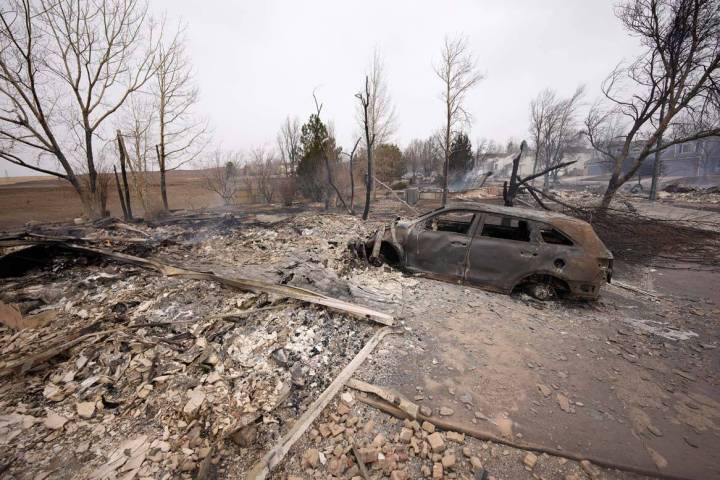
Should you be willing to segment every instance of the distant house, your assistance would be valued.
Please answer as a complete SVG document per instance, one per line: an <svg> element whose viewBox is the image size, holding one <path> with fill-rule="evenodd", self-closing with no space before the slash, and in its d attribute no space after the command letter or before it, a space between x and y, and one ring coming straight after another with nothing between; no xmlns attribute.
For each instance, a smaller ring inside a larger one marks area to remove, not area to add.
<svg viewBox="0 0 720 480"><path fill-rule="evenodd" d="M662 168L661 172L663 176L674 177L702 176L714 174L720 174L720 137L709 137L709 138L682 143L665 148L661 154ZM609 173L612 167L611 161L605 156L595 151L592 157L586 164L586 175L599 175ZM630 153L623 166L623 172L627 172L631 168L633 163L640 151L642 142L635 142L631 147ZM651 155L638 170L638 174L642 176L648 176L652 174L654 162L654 155ZM611 152L615 154L620 152L623 144L619 143L612 146Z"/></svg>

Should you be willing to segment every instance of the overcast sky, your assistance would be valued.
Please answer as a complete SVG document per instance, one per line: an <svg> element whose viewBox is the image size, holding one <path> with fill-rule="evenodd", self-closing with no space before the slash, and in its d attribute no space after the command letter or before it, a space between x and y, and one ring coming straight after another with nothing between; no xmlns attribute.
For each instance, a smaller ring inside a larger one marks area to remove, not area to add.
<svg viewBox="0 0 720 480"><path fill-rule="evenodd" d="M188 47L197 71L196 78L201 91L200 108L214 127L214 139L225 147L246 150L264 144L274 147L276 134L285 116L297 116L304 122L314 109L312 94L314 87L324 105L322 119L334 122L338 144L350 149L358 131L355 121L356 93L363 87L365 71L374 48L378 48L384 57L389 91L396 110L398 128L393 140L402 147L412 138L426 137L442 125L441 85L432 68L439 58L444 36L465 35L480 69L487 76L467 98L467 106L474 119L469 139L488 137L504 143L510 136L520 140L527 136L529 103L543 87L552 87L562 94L570 94L578 84L586 84L589 101L598 96L600 83L620 60L634 56L638 42L626 34L613 14L614 0L510 0L358 1L318 0L288 1L151 0L151 9L158 14L166 12L170 20L183 19L187 24Z"/></svg>

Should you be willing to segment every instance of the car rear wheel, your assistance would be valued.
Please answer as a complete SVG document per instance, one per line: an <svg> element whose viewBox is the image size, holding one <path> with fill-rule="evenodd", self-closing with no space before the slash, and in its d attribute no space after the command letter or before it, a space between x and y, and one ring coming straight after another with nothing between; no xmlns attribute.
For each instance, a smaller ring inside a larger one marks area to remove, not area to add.
<svg viewBox="0 0 720 480"><path fill-rule="evenodd" d="M557 291L553 285L547 282L537 282L533 283L529 283L526 287L526 292L533 297L539 300L544 301L551 300L557 298Z"/></svg>
<svg viewBox="0 0 720 480"><path fill-rule="evenodd" d="M383 242L380 249L379 255L376 257L371 257L371 252L369 252L368 257L370 263L374 266L379 267L385 264L392 266L399 266L400 258L398 253L388 242Z"/></svg>

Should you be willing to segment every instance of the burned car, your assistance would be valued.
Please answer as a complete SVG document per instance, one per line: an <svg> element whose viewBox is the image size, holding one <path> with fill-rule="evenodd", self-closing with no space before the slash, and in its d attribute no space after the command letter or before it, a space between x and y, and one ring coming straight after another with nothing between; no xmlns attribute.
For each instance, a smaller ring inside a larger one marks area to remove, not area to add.
<svg viewBox="0 0 720 480"><path fill-rule="evenodd" d="M535 297L543 300L561 296L585 299L596 299L603 284L611 280L613 256L587 222L555 212L473 203L457 203L435 210L411 220L397 220L390 225L382 228L372 237L356 246L357 252L376 265L386 263L406 270L449 281L475 285L507 294L520 287Z"/></svg>

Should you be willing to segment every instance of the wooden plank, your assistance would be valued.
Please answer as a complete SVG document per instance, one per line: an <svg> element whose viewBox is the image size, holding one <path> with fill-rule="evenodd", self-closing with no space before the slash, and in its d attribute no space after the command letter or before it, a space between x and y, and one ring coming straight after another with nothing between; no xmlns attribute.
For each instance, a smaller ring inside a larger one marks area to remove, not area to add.
<svg viewBox="0 0 720 480"><path fill-rule="evenodd" d="M390 327L384 327L376 332L361 350L339 374L328 387L297 421L293 427L281 438L279 442L256 463L245 478L249 480L264 480L273 468L281 462L290 449L309 427L317 417L350 378L367 357L387 334L395 332Z"/></svg>

